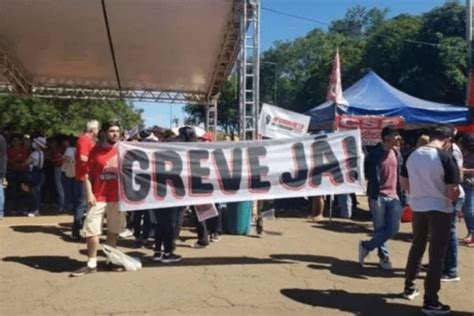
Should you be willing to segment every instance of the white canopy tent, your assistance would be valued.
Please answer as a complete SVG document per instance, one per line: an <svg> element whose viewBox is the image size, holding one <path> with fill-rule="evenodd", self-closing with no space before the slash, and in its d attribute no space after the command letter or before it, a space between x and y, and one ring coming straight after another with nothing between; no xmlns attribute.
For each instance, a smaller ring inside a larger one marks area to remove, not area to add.
<svg viewBox="0 0 474 316"><path fill-rule="evenodd" d="M58 98L124 99L138 101L178 102L206 104L210 107L208 119L211 126L216 124L215 102L223 82L227 79L240 52L242 56L240 66L241 85L240 104L243 133L250 132L255 135L255 123L258 110L258 70L259 0L34 0L0 0L0 93ZM252 94L248 94L249 84L253 87Z"/></svg>

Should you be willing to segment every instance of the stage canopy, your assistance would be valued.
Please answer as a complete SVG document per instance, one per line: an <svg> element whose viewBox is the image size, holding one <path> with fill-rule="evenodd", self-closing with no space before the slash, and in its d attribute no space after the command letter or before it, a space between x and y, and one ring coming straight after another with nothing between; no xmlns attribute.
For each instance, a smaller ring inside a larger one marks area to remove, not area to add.
<svg viewBox="0 0 474 316"><path fill-rule="evenodd" d="M395 88L390 85L375 73L372 71L342 93L350 105L344 106L338 105L336 110L334 102L326 102L306 112L306 114L311 116L311 123L310 128L314 129L323 126L327 127L329 122L333 122L335 110L339 114L364 115L397 116L402 116L405 120L406 124L408 128L413 127L443 123L450 124L465 124L469 123L470 114L468 108L464 106L458 106L427 101L409 95Z"/></svg>
<svg viewBox="0 0 474 316"><path fill-rule="evenodd" d="M47 97L74 98L121 98L133 100L204 102L216 96L230 73L239 51L242 0L42 0L0 0L0 92Z"/></svg>

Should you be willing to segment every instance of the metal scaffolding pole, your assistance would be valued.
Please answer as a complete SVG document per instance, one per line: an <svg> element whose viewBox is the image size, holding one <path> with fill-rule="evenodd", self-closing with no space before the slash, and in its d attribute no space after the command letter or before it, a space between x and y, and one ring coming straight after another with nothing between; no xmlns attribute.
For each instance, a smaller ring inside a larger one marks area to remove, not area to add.
<svg viewBox="0 0 474 316"><path fill-rule="evenodd" d="M239 108L240 138L242 140L254 139L258 136L257 121L259 110L259 75L260 61L259 57L260 53L259 45L260 25L260 0L243 0L243 9L240 26L241 28L240 51L239 70Z"/></svg>

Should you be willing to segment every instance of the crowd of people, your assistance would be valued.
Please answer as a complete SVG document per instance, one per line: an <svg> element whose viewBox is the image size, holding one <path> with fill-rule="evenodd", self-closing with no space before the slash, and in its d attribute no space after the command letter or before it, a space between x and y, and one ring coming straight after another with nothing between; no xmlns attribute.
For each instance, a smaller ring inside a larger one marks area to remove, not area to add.
<svg viewBox="0 0 474 316"><path fill-rule="evenodd" d="M441 282L459 282L460 278L457 268L458 264L456 226L458 214L462 209L467 227L466 246L474 247L473 231L474 211L472 202L474 178L474 135L456 135L456 130L449 126L440 126L433 129L429 135L422 135L418 142L418 148L409 150L402 154L398 149L401 138L398 130L391 126L387 126L382 131L382 142L368 154L365 165L368 184L367 192L374 230L374 234L370 240L359 242L358 257L360 264L364 266L364 261L370 251L377 249L380 268L387 270L392 270L387 242L398 233L403 206L409 205L413 212L412 226L413 232L413 239L407 261L405 272L405 285L403 296L411 301L420 294L415 281L422 266L421 261L429 241L429 263L423 267L427 272L424 285L424 301L422 311L426 314L450 314L450 306L440 303L438 296Z"/></svg>
<svg viewBox="0 0 474 316"><path fill-rule="evenodd" d="M84 267L74 272L70 276L80 276L97 271L97 254L104 221L107 217L107 245L115 247L119 236L127 236L127 231L134 235L136 247L148 246L154 236L154 261L165 263L179 262L182 257L175 252L185 212L195 213L194 207L176 207L132 212L128 215L118 210L118 161L116 143L121 139L130 141L157 142L179 141L184 142L213 141L213 134L207 133L198 138L192 127L179 128L179 135L171 136L158 127L136 131L133 135L124 135L118 122L107 122L101 126L97 120L87 122L85 132L79 137L59 135L47 139L39 135L10 135L6 138L0 133L0 219L4 216L4 203L7 213L14 215L24 214L32 217L40 215L45 201L54 202L57 213L69 211L73 214L71 238L75 240L86 239L88 260ZM468 247L474 247L474 135L457 134L454 128L447 126L436 127L427 135L420 136L415 148L401 147L401 133L393 126L386 126L382 131L380 144L368 151L365 161L365 176L368 182L367 193L374 230L374 234L370 239L358 242L358 260L362 266L370 251L377 250L380 268L391 271L392 267L387 243L398 233L402 211L408 207L413 211L413 239L406 266L404 297L411 300L419 294L415 281L420 269L426 270L423 312L449 313L450 307L439 303L438 296L441 282L459 282L456 225L458 218L463 217L466 224L467 234L463 241ZM222 213L225 209L225 204L218 204L218 216L201 222L196 219L197 241L194 248L203 248L221 239L222 229ZM355 196L342 195L336 197L341 217L350 218L356 202ZM310 201L310 216L321 220L325 202L325 197L315 196ZM429 241L429 264L422 265L421 260ZM116 271L124 269L107 261L106 268Z"/></svg>
<svg viewBox="0 0 474 316"><path fill-rule="evenodd" d="M59 135L47 139L38 135L10 135L8 142L0 135L0 177L6 194L0 194L1 211L0 216L4 216L3 208L5 204L7 215L26 215L30 217L38 216L43 212L60 214L68 212L74 214L70 238L75 241L85 238L88 249L88 261L86 267L72 273L74 277L97 271L97 253L99 237L102 233L104 218L107 218L107 244L115 247L119 236L126 237L133 234L136 247L150 246L150 240L155 242L153 260L165 263L181 261L181 256L175 254L176 244L186 213L195 222L197 233L197 240L193 248L207 248L210 243L220 241L222 233L222 212L226 207L225 203L217 205L218 216L199 222L193 206L139 211L126 213L119 212L118 205L117 153L115 144L119 140L148 142L171 141L193 142L202 141L213 141L213 133L206 133L198 137L192 127L179 128L179 135L175 135L158 127L138 130L131 134L123 132L117 122L106 122L101 128L98 121L92 120L86 123L85 132L78 137ZM122 270L107 261L106 268ZM7 203L3 203L4 195Z"/></svg>

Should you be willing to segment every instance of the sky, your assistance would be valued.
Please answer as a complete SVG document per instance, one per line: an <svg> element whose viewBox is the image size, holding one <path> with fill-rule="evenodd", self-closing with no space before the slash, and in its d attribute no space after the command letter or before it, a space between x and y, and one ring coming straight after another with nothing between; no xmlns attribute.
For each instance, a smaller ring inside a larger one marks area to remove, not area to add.
<svg viewBox="0 0 474 316"><path fill-rule="evenodd" d="M360 5L370 8L376 7L382 9L389 8L388 18L404 13L412 14L414 15L426 12L437 6L442 5L446 0L325 0L261 0L262 9L261 12L261 32L260 36L261 52L270 49L275 41L289 41L305 35L316 27L325 28L323 25L271 12L265 9L271 9L307 18L313 20L329 23L334 20L343 18L347 10L356 5ZM155 125L167 128L170 127L171 118L178 118L181 124L185 115L183 111L183 105L177 104L154 103L148 102L134 102L135 108L141 108L145 111L142 116L147 127Z"/></svg>

